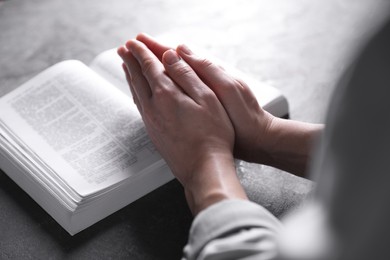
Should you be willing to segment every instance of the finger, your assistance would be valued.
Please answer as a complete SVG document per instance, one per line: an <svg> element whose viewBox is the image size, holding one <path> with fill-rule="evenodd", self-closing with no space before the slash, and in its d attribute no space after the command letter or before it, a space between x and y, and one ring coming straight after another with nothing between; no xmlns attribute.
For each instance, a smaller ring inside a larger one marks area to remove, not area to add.
<svg viewBox="0 0 390 260"><path fill-rule="evenodd" d="M137 96L132 86L131 81L131 77L128 71L127 67L125 63L122 63L122 68L124 72L126 77L126 82L127 80L133 99L133 100L136 105L138 109L139 110L140 110L139 101Z"/></svg>
<svg viewBox="0 0 390 260"><path fill-rule="evenodd" d="M198 75L205 83L208 86L218 95L226 92L226 88L233 88L240 87L235 84L235 79L228 74L223 68L207 59L200 57L195 54L185 45L178 45L177 50L178 54L189 64ZM231 91L232 89L228 90Z"/></svg>
<svg viewBox="0 0 390 260"><path fill-rule="evenodd" d="M149 84L152 94L155 86L161 86L161 80L165 79L164 69L163 65L157 58L146 46L146 45L139 41L135 40L131 40L126 43L126 46L130 51L134 57L137 61L141 69L140 71L146 79Z"/></svg>
<svg viewBox="0 0 390 260"><path fill-rule="evenodd" d="M133 57L132 53L124 47L120 47L118 50L118 53L123 60L126 66L128 75L129 85L132 92L133 97L135 97L139 108L142 108L144 102L146 102L152 96L151 90L147 81L143 75L141 71L140 65L139 65L137 60Z"/></svg>
<svg viewBox="0 0 390 260"><path fill-rule="evenodd" d="M155 55L161 62L162 60L163 53L170 49L174 49L170 47L162 44L157 41L152 37L151 36L144 33L140 33L142 34L137 35L136 39L139 41L144 43Z"/></svg>
<svg viewBox="0 0 390 260"><path fill-rule="evenodd" d="M218 65L204 58L202 58L196 55L185 45L180 45L177 49L178 53L193 69L202 81L214 92L232 120L235 127L240 127L234 124L235 122L239 122L243 112L244 107L239 107L237 108L236 104L243 104L243 106L249 105L256 101L255 99L249 98L253 96L249 87L244 83L234 78Z"/></svg>
<svg viewBox="0 0 390 260"><path fill-rule="evenodd" d="M241 91L250 91L249 87L248 87L240 81L237 80L225 71L223 68L207 59L198 56L191 51L186 45L180 45L176 48L178 53L192 68L203 82L209 87L210 87L217 96L228 112L230 103L236 101L234 100L238 98L242 98Z"/></svg>
<svg viewBox="0 0 390 260"><path fill-rule="evenodd" d="M210 94L212 92L210 88L208 88L191 67L179 57L175 50L169 50L164 53L162 58L164 67L166 71L173 81L174 81L182 88L185 93L193 99L196 103L200 104L204 102L204 98L206 93Z"/></svg>
<svg viewBox="0 0 390 260"><path fill-rule="evenodd" d="M136 98L133 88L131 84L131 77L128 71L127 67L125 63L122 63L122 68L125 74L125 77L127 82L133 98L134 99ZM134 101L135 103L135 100Z"/></svg>

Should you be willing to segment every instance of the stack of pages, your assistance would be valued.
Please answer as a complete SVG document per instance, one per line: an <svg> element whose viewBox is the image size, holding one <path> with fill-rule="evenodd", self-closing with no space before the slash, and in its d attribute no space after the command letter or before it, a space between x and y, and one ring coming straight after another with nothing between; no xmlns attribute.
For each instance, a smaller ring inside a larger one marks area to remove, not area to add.
<svg viewBox="0 0 390 260"><path fill-rule="evenodd" d="M77 233L141 197L174 178L166 164L155 149L148 137L141 118L133 102L121 68L122 62L114 50L109 50L97 56L89 67L77 60L63 61L49 68L13 91L0 98L0 168L22 188L66 230L72 235ZM251 86L263 108L277 116L285 116L289 113L286 98L275 88L262 84L243 74L235 71L242 78Z"/></svg>

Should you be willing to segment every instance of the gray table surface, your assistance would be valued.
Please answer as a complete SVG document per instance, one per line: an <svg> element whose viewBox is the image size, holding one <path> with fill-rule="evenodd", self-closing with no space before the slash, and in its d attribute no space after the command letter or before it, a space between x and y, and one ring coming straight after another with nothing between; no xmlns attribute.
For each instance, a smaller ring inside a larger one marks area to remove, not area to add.
<svg viewBox="0 0 390 260"><path fill-rule="evenodd" d="M146 32L152 35L177 36L187 42L191 42L258 79L274 86L282 91L289 100L291 119L322 123L332 91L340 75L349 63L354 54L380 23L389 8L388 0L339 0L317 1L308 0L240 1L229 0L221 1L199 0L190 1L168 0L131 1L121 0L102 1L21 0L0 1L0 97L49 66L66 59L79 59L87 64L100 52L120 45L140 32ZM186 205L182 189L176 180L171 182L73 237L68 234L16 184L0 171L0 259L179 259L186 240L192 217ZM289 209L298 205L313 188L313 184L309 181L269 167L238 162L237 167L240 178L250 198L263 205L279 218Z"/></svg>

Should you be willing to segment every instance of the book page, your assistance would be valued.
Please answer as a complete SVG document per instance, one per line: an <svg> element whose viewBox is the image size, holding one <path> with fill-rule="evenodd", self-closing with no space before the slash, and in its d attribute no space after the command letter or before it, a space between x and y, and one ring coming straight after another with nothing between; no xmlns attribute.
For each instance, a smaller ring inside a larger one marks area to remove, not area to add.
<svg viewBox="0 0 390 260"><path fill-rule="evenodd" d="M114 47L114 49L110 49L105 51L101 53L93 60L89 66L92 69L111 83L121 91L125 94L130 97L132 96L122 68L122 64L123 62L119 55L118 56L117 51Z"/></svg>
<svg viewBox="0 0 390 260"><path fill-rule="evenodd" d="M82 196L86 196L107 188L129 178L134 177L150 166L158 162L161 163L161 159L148 137L141 118L131 99L126 96L82 63L77 61L65 61L50 68L33 79L0 99L0 120L30 149L53 170L55 174Z"/></svg>

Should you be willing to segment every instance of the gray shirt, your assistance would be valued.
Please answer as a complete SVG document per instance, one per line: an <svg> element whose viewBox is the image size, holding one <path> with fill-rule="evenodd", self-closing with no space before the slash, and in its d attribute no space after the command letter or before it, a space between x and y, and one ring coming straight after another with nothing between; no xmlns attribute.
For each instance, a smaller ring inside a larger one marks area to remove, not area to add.
<svg viewBox="0 0 390 260"><path fill-rule="evenodd" d="M248 201L232 200L225 200L207 208L196 217L192 225L188 243L184 249L183 259L339 259L347 260L390 259L390 79L390 23L387 23L366 46L342 79L334 94L333 101L329 109L326 127L311 170L311 174L318 184L312 199L300 210L293 213L282 223L261 206Z"/></svg>

